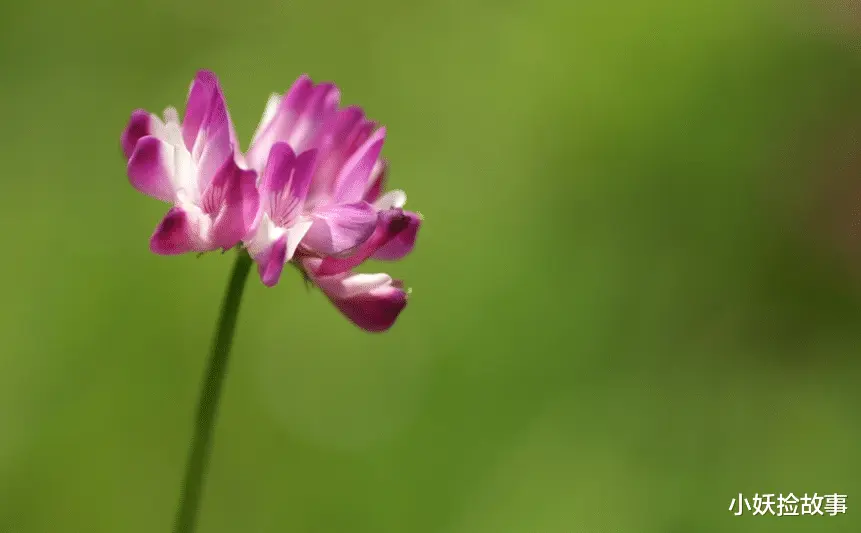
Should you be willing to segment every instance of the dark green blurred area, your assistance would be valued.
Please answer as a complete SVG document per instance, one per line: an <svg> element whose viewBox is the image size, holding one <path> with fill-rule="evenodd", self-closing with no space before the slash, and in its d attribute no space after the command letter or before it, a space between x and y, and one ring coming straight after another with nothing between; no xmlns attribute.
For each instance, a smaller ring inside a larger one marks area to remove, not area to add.
<svg viewBox="0 0 861 533"><path fill-rule="evenodd" d="M409 306L388 335L366 335L344 320L318 291L307 291L293 270L274 290L251 279L225 390L200 532L405 533L661 533L858 531L861 523L861 393L861 240L854 235L861 181L861 48L850 23L810 2L623 0L615 2L371 2L109 2L3 4L0 8L0 152L4 163L0 211L5 237L0 314L0 533L156 533L170 529L200 380L231 257L167 258L151 255L146 241L167 208L128 186L118 138L132 109L182 106L195 69L212 68L221 78L240 136L249 140L270 92L285 90L301 72L340 84L345 104L359 104L389 129L385 153L392 163L391 186L407 190L410 207L426 215L419 246L405 262L368 266L405 279L414 290ZM727 507L738 493L847 493L847 514L835 517L734 517Z"/></svg>

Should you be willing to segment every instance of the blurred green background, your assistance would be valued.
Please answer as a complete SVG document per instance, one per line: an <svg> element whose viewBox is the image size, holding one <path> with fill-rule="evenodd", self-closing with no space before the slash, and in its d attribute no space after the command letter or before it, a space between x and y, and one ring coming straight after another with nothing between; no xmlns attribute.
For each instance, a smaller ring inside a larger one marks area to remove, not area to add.
<svg viewBox="0 0 861 533"><path fill-rule="evenodd" d="M405 533L659 533L859 531L861 508L861 392L861 238L855 235L861 189L861 28L849 2L720 0L506 1L361 2L152 0L144 2L50 1L0 5L0 154L3 162L0 213L5 239L0 308L0 533L156 533L170 530L201 376L231 257L157 257L147 250L148 237L167 208L128 186L118 138L132 109L182 106L195 70L210 67L220 75L241 138L249 140L270 92L284 91L301 72L340 84L345 104L359 104L390 129L385 151L392 164L390 186L404 189L426 220L417 250L403 262L368 266L404 278L414 290L409 306L388 335L367 335L345 321L318 291L307 291L293 269L274 290L251 278L222 404L200 532ZM738 493L847 493L848 514L835 517L734 517L727 507Z"/></svg>

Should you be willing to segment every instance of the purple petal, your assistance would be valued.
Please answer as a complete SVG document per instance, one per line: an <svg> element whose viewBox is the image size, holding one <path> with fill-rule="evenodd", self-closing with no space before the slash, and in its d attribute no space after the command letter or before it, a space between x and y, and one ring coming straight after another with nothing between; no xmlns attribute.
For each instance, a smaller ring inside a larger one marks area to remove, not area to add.
<svg viewBox="0 0 861 533"><path fill-rule="evenodd" d="M349 319L359 327L371 333L385 332L393 326L401 311L407 306L407 293L401 288L393 285L388 287L347 299L341 300L332 300L333 304Z"/></svg>
<svg viewBox="0 0 861 533"><path fill-rule="evenodd" d="M312 214L313 222L303 241L304 245L317 252L326 255L338 254L354 248L361 244L370 237L376 228L377 218L377 211L369 204L364 201L351 204L334 205L315 210Z"/></svg>
<svg viewBox="0 0 861 533"><path fill-rule="evenodd" d="M268 158L263 173L261 184L261 194L269 194L281 192L289 182L296 155L288 143L280 142L274 144L269 152Z"/></svg>
<svg viewBox="0 0 861 533"><path fill-rule="evenodd" d="M133 112L127 125L121 136L121 144L125 158L128 160L132 155L138 140L146 136L151 135L152 131L151 123L152 117L147 111L138 109Z"/></svg>
<svg viewBox="0 0 861 533"><path fill-rule="evenodd" d="M368 138L375 127L374 123L366 119L363 110L356 106L350 106L339 111L325 126L321 137L319 157L314 181L311 188L310 196L321 201L330 198L334 190L336 179L345 162Z"/></svg>
<svg viewBox="0 0 861 533"><path fill-rule="evenodd" d="M313 149L296 156L290 146L286 143L276 143L270 152L261 185L261 194L268 214L275 224L282 227L287 227L300 214L312 180L316 153Z"/></svg>
<svg viewBox="0 0 861 533"><path fill-rule="evenodd" d="M414 212L404 211L403 216L407 219L405 228L396 234L372 254L372 259L391 261L399 260L407 255L411 252L415 245L422 220L421 216Z"/></svg>
<svg viewBox="0 0 861 533"><path fill-rule="evenodd" d="M354 202L363 198L373 169L379 158L383 145L386 131L384 127L379 129L347 160L336 179L333 197L335 202L340 203Z"/></svg>
<svg viewBox="0 0 861 533"><path fill-rule="evenodd" d="M199 225L188 212L179 207L174 207L169 210L152 235L150 242L151 251L160 255L177 255L185 253L207 251L200 244Z"/></svg>
<svg viewBox="0 0 861 533"><path fill-rule="evenodd" d="M256 173L251 170L243 170L238 167L234 159L230 157L214 177L208 188L204 191L201 200L201 209L208 215L214 219L210 237L213 249L218 248L229 249L253 232L260 216L260 198L256 186Z"/></svg>
<svg viewBox="0 0 861 533"><path fill-rule="evenodd" d="M310 77L306 74L302 74L293 84L284 96L282 101L284 110L298 115L306 108L310 100L314 90L314 83Z"/></svg>
<svg viewBox="0 0 861 533"><path fill-rule="evenodd" d="M210 71L200 70L197 74L191 85L187 101L185 113L182 123L183 140L189 152L194 152L194 148L198 141L198 137L206 133L205 129L212 124L212 107L219 102L223 105L224 101L217 76Z"/></svg>
<svg viewBox="0 0 861 533"><path fill-rule="evenodd" d="M167 202L172 202L174 198L174 190L171 180L171 165L175 148L153 136L145 136L139 140L128 162L127 171L131 184L139 191L151 197Z"/></svg>
<svg viewBox="0 0 861 533"><path fill-rule="evenodd" d="M314 263L307 261L303 263L314 281L341 312L357 326L369 332L382 332L388 330L393 325L400 313L406 306L408 297L400 281L392 280L387 274L355 274L351 273L334 276L325 276L319 277L314 275Z"/></svg>
<svg viewBox="0 0 861 533"><path fill-rule="evenodd" d="M255 135L247 155L248 162L254 168L262 168L273 145L278 142L287 142L296 153L300 153L317 146L325 125L329 124L331 118L337 112L340 96L337 87L329 83L323 83L315 86L308 76L303 75L293 85L286 95L276 100L270 99L264 118ZM273 111L272 104L277 104Z"/></svg>
<svg viewBox="0 0 861 533"><path fill-rule="evenodd" d="M363 199L368 202L373 203L379 198L386 183L388 171L388 161L381 159L376 163L369 179L368 187L366 191Z"/></svg>
<svg viewBox="0 0 861 533"><path fill-rule="evenodd" d="M182 127L183 140L193 159L197 162L199 187L204 190L227 159L232 156L237 143L235 133L217 77L210 71L200 71L193 82L190 90Z"/></svg>
<svg viewBox="0 0 861 533"><path fill-rule="evenodd" d="M316 272L322 276L328 276L342 273L351 270L369 258L376 255L381 250L387 248L399 249L403 247L400 243L399 238L401 234L411 231L412 218L400 209L394 209L380 213L374 233L351 254L346 257L335 257L331 256L324 258ZM410 249L415 240L414 235L409 247Z"/></svg>
<svg viewBox="0 0 861 533"><path fill-rule="evenodd" d="M283 235L276 240L256 258L258 265L258 271L264 285L268 287L274 286L278 283L286 261L287 245L287 236Z"/></svg>

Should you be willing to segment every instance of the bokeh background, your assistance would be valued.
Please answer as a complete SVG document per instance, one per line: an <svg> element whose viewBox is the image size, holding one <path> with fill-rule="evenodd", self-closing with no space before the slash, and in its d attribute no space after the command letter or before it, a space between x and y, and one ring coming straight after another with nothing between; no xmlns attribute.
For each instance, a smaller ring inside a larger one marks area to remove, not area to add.
<svg viewBox="0 0 861 533"><path fill-rule="evenodd" d="M418 249L401 263L367 266L403 277L415 292L395 328L385 335L365 334L343 319L318 291L308 291L292 269L275 290L251 277L224 395L199 531L211 533L660 533L857 531L861 522L861 237L856 235L861 197L861 18L854 2L716 0L516 1L349 2L221 0L49 1L0 4L0 215L4 238L0 287L0 533L152 533L170 530L206 354L232 258L219 256L163 258L148 252L148 236L167 208L128 186L118 142L131 110L182 106L195 70L208 67L219 74L241 138L250 139L269 93L284 91L301 72L340 84L345 104L359 104L389 128L390 185L408 191L410 207L426 215ZM848 513L837 517L734 517L727 507L738 493L846 493Z"/></svg>

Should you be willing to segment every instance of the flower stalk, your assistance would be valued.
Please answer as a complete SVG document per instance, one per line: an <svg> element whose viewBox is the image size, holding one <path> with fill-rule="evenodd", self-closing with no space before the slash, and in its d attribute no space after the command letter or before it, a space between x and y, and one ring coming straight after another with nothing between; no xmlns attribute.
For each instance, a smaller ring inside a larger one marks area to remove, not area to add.
<svg viewBox="0 0 861 533"><path fill-rule="evenodd" d="M218 324L211 348L208 366L200 394L193 435L189 451L173 533L193 533L196 526L209 457L211 453L212 437L223 384L246 280L252 265L252 259L244 249L237 247L237 254L231 275L223 300Z"/></svg>

